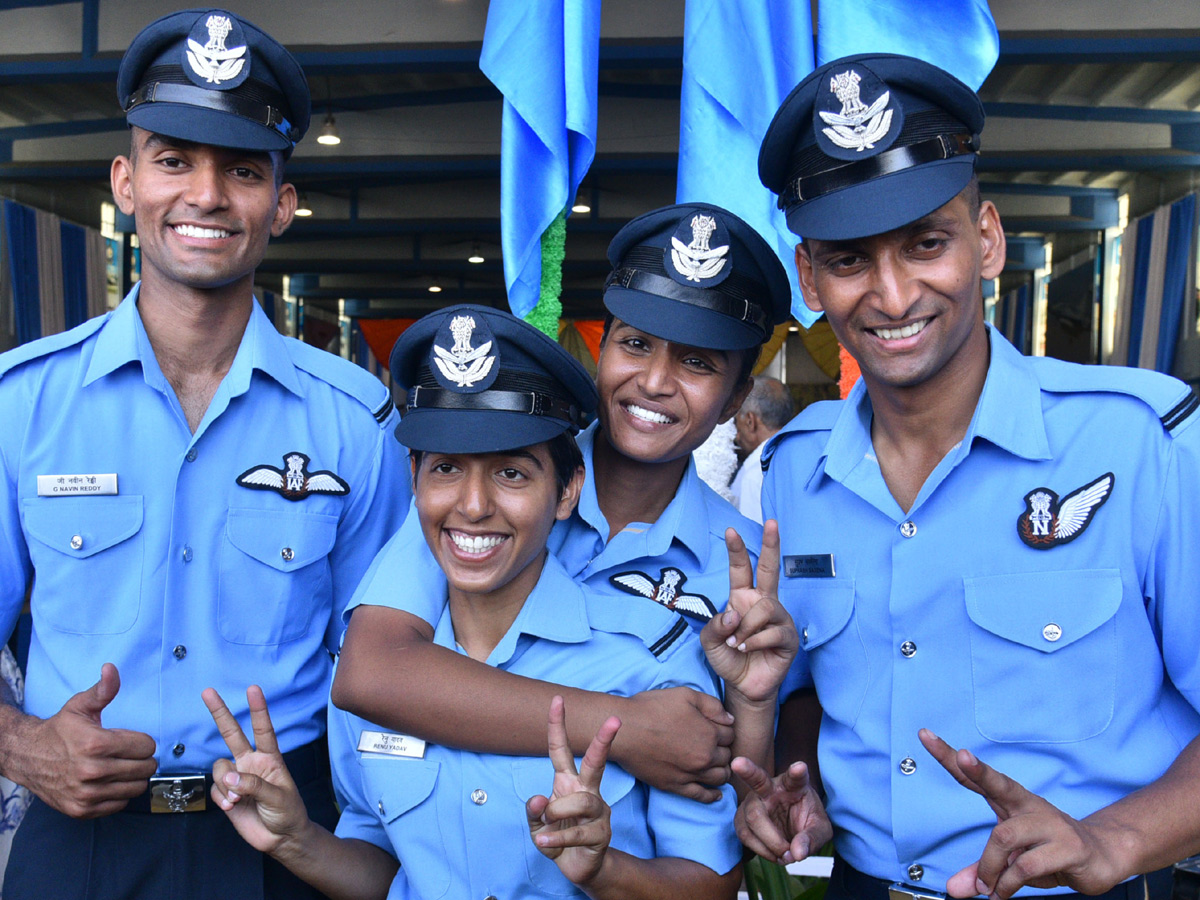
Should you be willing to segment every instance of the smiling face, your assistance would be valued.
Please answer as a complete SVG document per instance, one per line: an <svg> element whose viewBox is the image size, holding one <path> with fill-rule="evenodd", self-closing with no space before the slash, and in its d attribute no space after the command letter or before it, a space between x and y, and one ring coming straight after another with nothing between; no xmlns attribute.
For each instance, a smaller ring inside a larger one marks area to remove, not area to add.
<svg viewBox="0 0 1200 900"><path fill-rule="evenodd" d="M115 201L124 214L135 216L142 258L142 279L148 289L178 287L208 290L234 285L248 288L255 269L263 258L269 237L281 235L292 220L297 196L291 184L278 184L276 165L282 165L278 157L266 152L237 150L179 140L133 128L131 158L119 157L112 164L111 179Z"/></svg>
<svg viewBox="0 0 1200 900"><path fill-rule="evenodd" d="M837 338L855 358L872 393L917 387L935 380L960 378L977 368L987 366L987 342L982 313L981 278L997 278L1004 264L1004 237L994 205L984 202L976 217L965 191L937 210L911 224L880 235L844 241L808 240L795 252L800 282L807 305L825 313Z"/></svg>
<svg viewBox="0 0 1200 900"><path fill-rule="evenodd" d="M644 463L662 463L685 457L706 440L716 425L729 419L740 406L751 384L739 384L743 351L723 351L691 347L658 338L614 318L600 352L596 380L600 398L598 413L605 435L614 448L625 456Z"/></svg>
<svg viewBox="0 0 1200 900"><path fill-rule="evenodd" d="M547 538L555 521L571 516L583 482L583 468L576 469L565 490L561 490L547 443L496 454L452 454L424 452L414 466L416 508L426 541L450 583L451 592L478 595L501 593L523 601L538 580Z"/></svg>

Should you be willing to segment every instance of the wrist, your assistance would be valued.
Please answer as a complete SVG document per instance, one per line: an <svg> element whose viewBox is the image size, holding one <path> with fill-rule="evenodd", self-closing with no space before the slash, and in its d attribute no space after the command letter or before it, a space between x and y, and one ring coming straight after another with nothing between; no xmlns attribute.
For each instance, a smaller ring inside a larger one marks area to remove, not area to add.
<svg viewBox="0 0 1200 900"><path fill-rule="evenodd" d="M1089 833L1096 864L1104 869L1103 883L1115 885L1156 866L1143 861L1143 854L1147 847L1147 838L1126 824L1106 821L1100 812L1079 821Z"/></svg>
<svg viewBox="0 0 1200 900"><path fill-rule="evenodd" d="M773 717L776 711L778 702L778 687L760 696L750 696L743 692L738 686L727 684L725 692L725 705L727 710L736 716L740 712L744 714L753 714L768 713Z"/></svg>

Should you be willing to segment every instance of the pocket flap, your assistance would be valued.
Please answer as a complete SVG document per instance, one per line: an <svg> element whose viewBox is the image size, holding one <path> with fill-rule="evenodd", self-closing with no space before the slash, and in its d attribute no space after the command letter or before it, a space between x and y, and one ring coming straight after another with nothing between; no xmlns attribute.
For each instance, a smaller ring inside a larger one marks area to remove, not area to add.
<svg viewBox="0 0 1200 900"><path fill-rule="evenodd" d="M422 803L431 795L436 784L440 767L436 761L406 759L393 757L363 756L359 761L363 769L364 780L369 790L368 796L375 801L382 820L386 825Z"/></svg>
<svg viewBox="0 0 1200 900"><path fill-rule="evenodd" d="M794 617L796 627L801 637L802 648L807 651L824 644L844 629L849 621L854 610L854 582L850 580L835 581L812 579L803 579L781 587L782 600Z"/></svg>
<svg viewBox="0 0 1200 900"><path fill-rule="evenodd" d="M523 800L535 795L548 795L552 789L554 773L553 765L549 758L516 760L513 764L513 780L517 796ZM619 765L609 761L602 776L599 793L610 807L614 805L631 791L637 780ZM580 760L576 758L577 769Z"/></svg>
<svg viewBox="0 0 1200 900"><path fill-rule="evenodd" d="M86 558L120 543L138 532L143 522L143 498L139 495L84 497L27 498L22 501L24 525L27 532L43 544L72 558Z"/></svg>
<svg viewBox="0 0 1200 900"><path fill-rule="evenodd" d="M248 509L229 509L227 523L227 534L231 543L246 554L271 567L284 572L296 570L327 556L335 544L337 518L331 515Z"/></svg>
<svg viewBox="0 0 1200 900"><path fill-rule="evenodd" d="M999 637L1050 654L1086 636L1114 616L1121 603L1123 587L1118 569L1096 569L987 576L963 579L967 612L974 623Z"/></svg>

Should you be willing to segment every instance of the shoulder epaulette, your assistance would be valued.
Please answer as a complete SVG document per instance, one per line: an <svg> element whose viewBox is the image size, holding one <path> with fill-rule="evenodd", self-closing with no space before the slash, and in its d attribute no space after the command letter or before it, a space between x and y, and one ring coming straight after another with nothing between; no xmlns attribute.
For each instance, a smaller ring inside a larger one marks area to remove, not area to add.
<svg viewBox="0 0 1200 900"><path fill-rule="evenodd" d="M691 632L691 628L680 615L649 599L638 597L613 596L588 591L588 618L592 627L599 631L628 634L641 640L654 656L661 661Z"/></svg>
<svg viewBox="0 0 1200 900"><path fill-rule="evenodd" d="M379 424L386 422L394 409L394 404L387 389L380 380L363 368L336 355L288 337L286 344L294 364L299 368L357 400L368 409Z"/></svg>
<svg viewBox="0 0 1200 900"><path fill-rule="evenodd" d="M768 471L771 460L780 442L790 434L805 432L832 430L843 410L846 401L836 400L824 400L811 403L781 429L767 440L759 463L764 473Z"/></svg>
<svg viewBox="0 0 1200 900"><path fill-rule="evenodd" d="M88 320L72 329L32 341L0 354L0 376L20 365L81 343L98 330L108 320L111 312Z"/></svg>
<svg viewBox="0 0 1200 900"><path fill-rule="evenodd" d="M1154 410L1166 431L1173 434L1200 409L1200 396L1187 384L1171 376L1150 370L1117 366L1075 364L1049 358L1033 359L1038 380L1043 389L1050 392L1069 393L1103 392L1123 394L1138 399Z"/></svg>

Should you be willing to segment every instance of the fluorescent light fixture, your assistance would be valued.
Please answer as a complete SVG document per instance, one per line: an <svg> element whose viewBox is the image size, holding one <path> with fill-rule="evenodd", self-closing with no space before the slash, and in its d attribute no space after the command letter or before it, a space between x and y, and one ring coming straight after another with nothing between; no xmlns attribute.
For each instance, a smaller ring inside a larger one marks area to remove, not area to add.
<svg viewBox="0 0 1200 900"><path fill-rule="evenodd" d="M322 145L333 146L341 143L341 139L337 129L333 113L329 112L326 117L320 133L317 138L317 142Z"/></svg>

